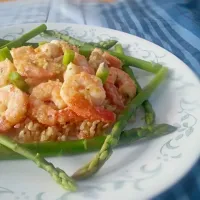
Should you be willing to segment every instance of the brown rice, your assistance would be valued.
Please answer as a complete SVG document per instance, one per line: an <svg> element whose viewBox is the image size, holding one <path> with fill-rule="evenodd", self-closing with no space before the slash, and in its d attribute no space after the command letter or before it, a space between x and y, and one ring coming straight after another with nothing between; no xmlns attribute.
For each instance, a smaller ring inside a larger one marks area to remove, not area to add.
<svg viewBox="0 0 200 200"><path fill-rule="evenodd" d="M24 142L28 143L33 142L56 141L65 141L71 139L71 137L75 137L79 139L86 138L94 137L95 135L99 135L105 132L107 128L108 128L110 124L105 123L98 120L91 122L87 120L82 121L84 122L74 123L70 123L60 126L50 126L48 127L41 124L37 122L35 122L31 120L26 120L23 125L22 123L20 126L15 127L16 133L14 139L19 142Z"/></svg>

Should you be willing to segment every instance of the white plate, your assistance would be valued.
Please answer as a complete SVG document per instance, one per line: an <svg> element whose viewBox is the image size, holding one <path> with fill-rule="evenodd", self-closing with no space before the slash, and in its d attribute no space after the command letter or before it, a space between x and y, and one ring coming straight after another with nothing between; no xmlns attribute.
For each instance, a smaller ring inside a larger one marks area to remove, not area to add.
<svg viewBox="0 0 200 200"><path fill-rule="evenodd" d="M171 186L181 178L192 166L199 156L200 150L200 136L199 132L200 128L200 123L198 119L200 116L200 84L198 79L192 71L185 64L172 54L158 46L150 42L134 36L113 30L90 26L66 24L48 24L49 29L65 30L70 34L82 40L91 41L95 42L112 38L118 40L125 48L127 53L136 57L161 63L169 67L170 71L167 81L163 84L156 91L150 99L157 115L157 123L168 123L174 125L179 126L179 130L172 134L150 141L133 145L122 149L115 150L113 155L97 175L93 178L78 184L79 188L78 192L74 193L68 193L55 183L47 173L36 167L32 162L25 160L19 161L0 161L0 168L1 173L0 184L0 199L14 199L61 200L81 200L98 199L102 200L113 199L117 200L148 199L153 197ZM61 157L48 159L65 171L71 174L90 159L94 153L85 155ZM29 30L40 24L29 24L25 25L14 26L1 30L0 34L0 38L10 39L14 39ZM151 76L147 73L139 70L134 70L139 79L141 85L145 85Z"/></svg>

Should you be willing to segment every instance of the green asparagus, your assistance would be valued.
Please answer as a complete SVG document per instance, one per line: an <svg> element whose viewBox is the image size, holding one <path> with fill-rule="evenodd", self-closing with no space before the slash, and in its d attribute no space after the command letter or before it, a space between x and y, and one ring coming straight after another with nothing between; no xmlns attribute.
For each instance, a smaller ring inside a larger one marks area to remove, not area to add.
<svg viewBox="0 0 200 200"><path fill-rule="evenodd" d="M53 164L47 161L38 153L34 153L28 149L17 143L8 137L6 136L0 135L0 144L1 144L19 154L31 160L39 167L43 169L48 172L57 183L61 185L64 189L72 191L76 191L76 187L75 183L72 178L71 178L62 170L53 166Z"/></svg>
<svg viewBox="0 0 200 200"><path fill-rule="evenodd" d="M103 136L99 136L89 139L74 140L61 142L50 142L28 143L22 143L21 145L31 150L32 151L40 153L43 156L56 156L76 154L80 154L95 151L100 149L101 147L106 138L106 135L101 135ZM158 125L146 126L132 129L124 131L121 133L119 143L117 147L130 145L139 140L144 139L149 139L154 138L168 134L174 132L177 128L173 126L166 124L156 124ZM14 152L6 147L2 145L0 145L0 160L20 159L24 158L24 157Z"/></svg>
<svg viewBox="0 0 200 200"><path fill-rule="evenodd" d="M112 55L115 56L121 60L125 66L132 66L152 73L157 73L163 66L160 64L155 63L147 61L133 57L124 55L124 54L119 53L103 49L104 48L100 48L105 51L106 51ZM83 56L89 57L89 56L94 48L95 47L87 46L83 46L79 48L79 50L80 54L85 55Z"/></svg>
<svg viewBox="0 0 200 200"><path fill-rule="evenodd" d="M75 55L74 51L73 51L69 49L67 50L65 50L62 62L63 64L63 65L67 66L68 64L74 60Z"/></svg>
<svg viewBox="0 0 200 200"><path fill-rule="evenodd" d="M10 40L0 39L0 49L1 47L2 46L10 42Z"/></svg>
<svg viewBox="0 0 200 200"><path fill-rule="evenodd" d="M116 40L100 41L102 42L97 43L89 42L91 43L84 42L70 36L66 34L64 34L54 30L46 30L45 32L44 30L43 36L46 37L46 36L50 37L54 37L65 41L70 43L71 44L79 47L81 46L96 47L101 48L108 49L114 46L117 42Z"/></svg>
<svg viewBox="0 0 200 200"><path fill-rule="evenodd" d="M0 39L0 48L3 48L1 47L13 41L9 40ZM30 43L26 42L28 43L24 43L24 46L31 46L35 48L38 47L38 43Z"/></svg>
<svg viewBox="0 0 200 200"><path fill-rule="evenodd" d="M96 155L90 162L80 169L75 172L72 176L73 178L78 179L82 179L90 177L98 171L110 157L112 153L112 148L116 146L118 143L120 136L121 132L126 126L128 121L131 117L133 112L135 112L136 108L139 106L146 100L150 97L153 92L160 84L165 78L167 74L168 70L168 69L164 67L159 70L159 71L154 78L128 105L125 109L119 116L115 124L112 129L111 133L106 138L100 150Z"/></svg>
<svg viewBox="0 0 200 200"><path fill-rule="evenodd" d="M145 101L144 101L142 105L144 109L145 113L145 121L147 125L150 125L154 123L155 121L155 113L150 102L147 100ZM125 66L123 66L123 70L133 79L137 87L137 94L141 92L142 90L142 89L139 83L136 79L133 72L130 68L131 67ZM121 44L116 44L115 47L115 51L119 53L124 54L124 52Z"/></svg>
<svg viewBox="0 0 200 200"><path fill-rule="evenodd" d="M8 47L7 48L9 49L19 47L23 45L24 45L24 43L36 36L46 30L47 28L45 24L43 24L39 26L25 34L15 40L12 41L7 44L6 44L0 48Z"/></svg>
<svg viewBox="0 0 200 200"><path fill-rule="evenodd" d="M103 84L105 83L109 75L109 71L108 67L105 63L101 63L98 68L96 72L96 76L100 78L101 79Z"/></svg>
<svg viewBox="0 0 200 200"><path fill-rule="evenodd" d="M154 123L155 122L155 118L156 116L151 104L147 99L146 101L144 101L142 105L144 109L145 113L145 121L147 125L150 125ZM129 67L124 67L123 70L127 73L128 73L131 78L135 81L137 88L137 93L139 93L143 90L142 89L135 77L132 71Z"/></svg>
<svg viewBox="0 0 200 200"><path fill-rule="evenodd" d="M113 47L117 42L116 40L108 40L106 41L101 41L97 43L91 42L88 43L88 44L98 48L108 49L107 50Z"/></svg>
<svg viewBox="0 0 200 200"><path fill-rule="evenodd" d="M18 72L15 71L10 73L8 79L9 77L9 82L11 83L20 89L25 92L28 92L29 90L29 86L25 81L23 78Z"/></svg>
<svg viewBox="0 0 200 200"><path fill-rule="evenodd" d="M8 60L12 61L12 57L10 53L10 51L7 47L3 47L5 48L0 49L0 61L4 61L6 59L10 59Z"/></svg>

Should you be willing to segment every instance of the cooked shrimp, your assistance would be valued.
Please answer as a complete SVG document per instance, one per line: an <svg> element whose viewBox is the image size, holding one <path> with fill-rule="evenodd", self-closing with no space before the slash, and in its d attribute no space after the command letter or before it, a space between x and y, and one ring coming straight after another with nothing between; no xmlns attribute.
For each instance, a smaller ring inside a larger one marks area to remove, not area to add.
<svg viewBox="0 0 200 200"><path fill-rule="evenodd" d="M136 87L135 83L130 77L127 73L117 68L111 67L109 70L109 76L107 80L107 82L109 82L115 84L119 89L119 93L120 93L126 97L127 96L131 98L133 98L135 96L136 92Z"/></svg>
<svg viewBox="0 0 200 200"><path fill-rule="evenodd" d="M43 83L42 83L37 86L33 89L29 99L29 103L30 107L29 112L30 117L39 120L37 121L43 124L52 126L57 124L60 123L65 123L71 121L80 121L83 119L79 117L76 114L68 108L66 104L63 100L60 95L60 91L62 84L62 83L55 81L51 81Z"/></svg>
<svg viewBox="0 0 200 200"><path fill-rule="evenodd" d="M10 60L6 59L6 60L0 62L0 87L4 86L8 84L8 80L10 72L14 71L15 70L14 66Z"/></svg>
<svg viewBox="0 0 200 200"><path fill-rule="evenodd" d="M15 48L11 50L11 53L13 58L13 62L19 74L25 77L29 78L42 79L46 79L54 77L64 71L64 67L61 62L61 59L57 59L55 60L50 58L44 54L45 53L35 51L33 47L27 46L22 46L24 47Z"/></svg>
<svg viewBox="0 0 200 200"><path fill-rule="evenodd" d="M47 81L49 82L42 83L35 87L32 91L31 96L41 100L44 101L50 101L54 102L54 103L57 107L59 109L65 108L66 106L65 102L62 99L59 93L60 93L60 88L61 90L62 83L57 81Z"/></svg>
<svg viewBox="0 0 200 200"><path fill-rule="evenodd" d="M76 52L74 58L73 62L75 65L87 67L89 66L88 63L87 59L82 55L81 55L77 53Z"/></svg>
<svg viewBox="0 0 200 200"><path fill-rule="evenodd" d="M66 70L64 74L64 80L66 80L70 78L72 76L76 74L78 74L82 72L85 72L90 74L94 74L94 72L92 68L83 66L79 66L72 63L69 63Z"/></svg>
<svg viewBox="0 0 200 200"><path fill-rule="evenodd" d="M111 55L107 52L104 52L102 56L103 56L103 59L104 57L107 62L108 66L109 67L113 67L121 69L122 65L121 59L120 61L117 57Z"/></svg>
<svg viewBox="0 0 200 200"><path fill-rule="evenodd" d="M39 46L36 50L36 52L41 52L45 54L47 56L51 58L55 58L59 57L63 55L63 52L59 45L52 43L46 43L44 44Z"/></svg>
<svg viewBox="0 0 200 200"><path fill-rule="evenodd" d="M45 78L41 79L29 78L25 78L25 82L29 85L30 89L31 89L36 86L40 84L41 83L46 82L49 80L47 79L43 79Z"/></svg>
<svg viewBox="0 0 200 200"><path fill-rule="evenodd" d="M78 115L84 118L91 120L101 120L106 122L115 120L115 116L113 112L106 110L101 106L104 102L106 97L104 88L103 87L101 80L97 77L93 75L83 72L80 73L70 77L70 78L63 83L61 90L61 96L65 102L69 107L71 109Z"/></svg>
<svg viewBox="0 0 200 200"><path fill-rule="evenodd" d="M82 70L90 74L95 74L95 72L93 68L89 66L87 59L82 55L78 54L79 53L75 53L75 56L73 62L74 64L82 67L84 69Z"/></svg>
<svg viewBox="0 0 200 200"><path fill-rule="evenodd" d="M107 52L103 52L101 49L95 48L92 52L89 58L89 65L95 69L96 71L97 69L102 62L107 63L108 67L113 67L121 69L122 65L122 62L116 57L111 55Z"/></svg>
<svg viewBox="0 0 200 200"><path fill-rule="evenodd" d="M124 109L124 104L120 94L119 93L117 88L114 84L107 81L104 85L104 90L105 88L107 98L109 99L111 103L117 106L120 110Z"/></svg>
<svg viewBox="0 0 200 200"><path fill-rule="evenodd" d="M0 132L7 131L26 117L27 108L28 102L28 96L19 89L16 87L12 85L8 85L1 88L0 89Z"/></svg>
<svg viewBox="0 0 200 200"><path fill-rule="evenodd" d="M92 52L89 58L89 65L96 70L97 70L100 64L102 63L106 63L106 61L104 57L103 56L103 51L101 49L95 48Z"/></svg>
<svg viewBox="0 0 200 200"><path fill-rule="evenodd" d="M68 43L62 40L53 40L49 43L55 44L60 47L63 52L66 50L70 49L78 53L79 51L79 49L75 46L71 45Z"/></svg>

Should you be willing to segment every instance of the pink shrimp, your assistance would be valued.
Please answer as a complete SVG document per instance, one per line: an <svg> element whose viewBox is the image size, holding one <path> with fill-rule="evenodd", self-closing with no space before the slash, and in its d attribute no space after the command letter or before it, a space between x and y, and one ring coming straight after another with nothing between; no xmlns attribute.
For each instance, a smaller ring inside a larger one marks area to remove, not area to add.
<svg viewBox="0 0 200 200"><path fill-rule="evenodd" d="M121 70L117 68L112 67L110 68L109 69L109 76L106 83L105 83L104 87L106 91L106 94L109 100L120 109L123 109L124 107L124 103L122 99L123 96L126 100L127 97L132 98L135 96L136 92L136 86L134 81L130 78L128 74Z"/></svg>
<svg viewBox="0 0 200 200"><path fill-rule="evenodd" d="M75 75L70 77L70 78L63 83L61 90L61 96L65 102L69 107L71 109L78 115L82 117L93 121L94 120L100 120L106 122L111 122L115 121L115 115L114 113L103 108L102 106L105 100L106 95L101 80L97 77L93 75L83 72L80 73Z"/></svg>
<svg viewBox="0 0 200 200"><path fill-rule="evenodd" d="M19 74L27 78L44 79L48 79L54 77L55 77L59 74L65 70L64 66L63 66L61 61L63 60L59 58L60 57L54 59L48 56L44 53L43 52L39 52L33 48L29 46L23 46L21 47L12 49L11 52L13 58L13 62Z"/></svg>
<svg viewBox="0 0 200 200"><path fill-rule="evenodd" d="M120 60L116 57L111 55L107 52L104 52L102 56L104 57L107 62L109 68L110 67L114 67L120 69L122 68L122 64L121 60Z"/></svg>
<svg viewBox="0 0 200 200"><path fill-rule="evenodd" d="M104 85L104 90L105 88L107 98L111 101L110 102L118 107L118 109L123 110L124 108L124 104L120 95L117 88L114 84L107 81Z"/></svg>
<svg viewBox="0 0 200 200"><path fill-rule="evenodd" d="M0 62L0 87L7 85L9 82L9 76L10 72L15 71L15 68L13 64L10 60L6 59L6 60Z"/></svg>
<svg viewBox="0 0 200 200"><path fill-rule="evenodd" d="M89 64L93 69L97 70L100 64L102 63L106 63L106 61L104 57L103 56L103 51L101 49L95 48L91 53L90 57L89 58Z"/></svg>
<svg viewBox="0 0 200 200"><path fill-rule="evenodd" d="M78 74L82 72L87 72L85 73L92 74L93 76L94 72L93 69L89 68L91 67L79 66L72 63L69 63L65 72L64 73L64 80L67 80L68 79L72 76L76 74Z"/></svg>
<svg viewBox="0 0 200 200"><path fill-rule="evenodd" d="M84 69L82 70L90 74L95 74L95 73L94 69L90 67L87 60L84 56L77 53L75 53L75 56L73 62L74 64L82 67Z"/></svg>
<svg viewBox="0 0 200 200"><path fill-rule="evenodd" d="M16 87L12 85L8 85L1 88L0 89L0 131L2 132L7 131L20 122L26 117L28 101L28 97L26 94Z"/></svg>
<svg viewBox="0 0 200 200"><path fill-rule="evenodd" d="M60 91L62 84L62 83L54 81L50 81L48 82L42 83L37 86L33 89L31 94L29 98L29 108L30 106L29 113L30 117L35 119L39 122L43 124L52 126L57 124L61 124L72 121L80 121L83 119L82 118L76 115L73 111L68 108L66 104L63 100L60 95Z"/></svg>
<svg viewBox="0 0 200 200"><path fill-rule="evenodd" d="M122 65L122 62L116 57L111 55L107 52L103 52L101 49L95 48L92 52L89 58L89 63L91 66L92 67L96 70L97 70L100 64L104 62L105 63L109 66L107 67L113 67L121 69Z"/></svg>
<svg viewBox="0 0 200 200"><path fill-rule="evenodd" d="M125 97L129 96L127 97L133 98L135 96L136 92L136 87L135 83L130 77L127 73L117 68L113 67L112 66L109 70L109 76L107 80L108 82L112 83L118 87L119 91L119 93L125 96Z"/></svg>

